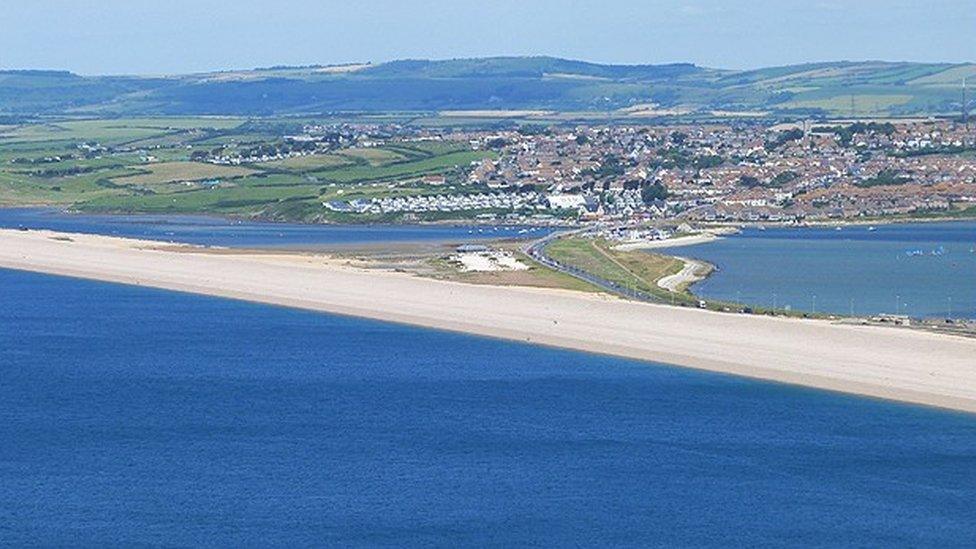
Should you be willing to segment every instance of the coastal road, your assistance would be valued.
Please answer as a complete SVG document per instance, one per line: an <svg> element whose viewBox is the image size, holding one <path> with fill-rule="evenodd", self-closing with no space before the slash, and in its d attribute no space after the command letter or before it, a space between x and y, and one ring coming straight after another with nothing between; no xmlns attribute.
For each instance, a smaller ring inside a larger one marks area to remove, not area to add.
<svg viewBox="0 0 976 549"><path fill-rule="evenodd" d="M594 275L590 273L572 266L564 264L548 256L546 252L546 247L557 239L584 233L590 229L576 229L574 230L555 232L523 246L522 251L534 260L545 266L593 285L613 294L629 299L651 303L664 303L664 300L631 287L627 287Z"/></svg>

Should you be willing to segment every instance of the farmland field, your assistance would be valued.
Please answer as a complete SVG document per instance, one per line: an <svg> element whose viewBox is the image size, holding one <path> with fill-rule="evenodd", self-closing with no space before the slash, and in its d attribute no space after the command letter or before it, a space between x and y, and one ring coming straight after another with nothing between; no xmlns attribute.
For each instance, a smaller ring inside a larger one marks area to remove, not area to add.
<svg viewBox="0 0 976 549"><path fill-rule="evenodd" d="M455 168L468 166L471 162L492 156L491 154L483 151L463 151L450 153L414 161L390 164L380 167L368 166L355 166L334 170L315 172L315 175L325 180L346 183L350 183L374 180L387 180L401 178L417 177L429 174L441 173Z"/></svg>
<svg viewBox="0 0 976 549"><path fill-rule="evenodd" d="M208 118L117 119L103 120L70 120L61 122L18 126L0 134L0 144L4 141L88 140L95 140L105 143L115 143L160 136L173 132L202 128L227 129L240 125L242 119L228 118Z"/></svg>
<svg viewBox="0 0 976 549"><path fill-rule="evenodd" d="M230 178L235 178L253 174L255 170L238 166L226 166L196 162L168 162L140 166L139 168L143 173L112 179L116 183L126 185L148 185L182 181L196 181L209 179Z"/></svg>
<svg viewBox="0 0 976 549"><path fill-rule="evenodd" d="M206 213L264 217L300 221L346 220L343 215L324 208L323 201L441 193L444 189L422 184L418 178L428 174L443 174L451 178L453 188L468 188L464 172L474 161L494 155L490 152L472 150L465 142L386 140L377 146L375 139L344 136L342 144L332 141L307 148L309 143L283 137L300 133L303 126L327 122L310 119L260 119L200 117L160 118L78 119L46 120L42 123L0 126L0 206L51 205L87 211ZM215 156L237 158L237 164L213 163Z"/></svg>
<svg viewBox="0 0 976 549"><path fill-rule="evenodd" d="M352 148L341 152L345 156L366 161L371 166L380 166L407 159L403 155L391 150L380 148Z"/></svg>
<svg viewBox="0 0 976 549"><path fill-rule="evenodd" d="M327 169L350 165L355 162L344 155L332 154L318 154L312 155L292 157L262 164L263 167L277 169L303 171L311 171L321 169Z"/></svg>

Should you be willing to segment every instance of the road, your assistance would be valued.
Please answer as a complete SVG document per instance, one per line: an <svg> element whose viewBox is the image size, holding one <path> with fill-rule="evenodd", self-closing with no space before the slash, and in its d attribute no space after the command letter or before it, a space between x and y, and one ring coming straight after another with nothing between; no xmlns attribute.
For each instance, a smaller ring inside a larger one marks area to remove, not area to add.
<svg viewBox="0 0 976 549"><path fill-rule="evenodd" d="M655 296L602 278L572 266L561 263L546 254L546 247L554 241L558 239L585 232L589 229L576 229L574 230L554 232L540 239L531 242L522 247L522 251L534 260L552 269L583 281L600 288L610 293L629 299L653 303L665 303L665 300Z"/></svg>

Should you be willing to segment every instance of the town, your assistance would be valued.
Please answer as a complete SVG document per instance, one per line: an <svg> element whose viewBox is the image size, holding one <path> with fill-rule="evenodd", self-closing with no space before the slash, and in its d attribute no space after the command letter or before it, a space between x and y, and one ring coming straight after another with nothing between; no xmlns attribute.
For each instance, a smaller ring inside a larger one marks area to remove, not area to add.
<svg viewBox="0 0 976 549"><path fill-rule="evenodd" d="M53 204L80 211L167 213L209 213L259 219L316 223L345 223L458 221L539 225L602 223L628 224L655 221L721 224L806 224L887 219L976 217L976 130L961 117L873 120L794 120L738 118L692 123L673 118L661 121L547 122L526 118L498 121L484 119L454 123L448 116L432 127L401 119L373 123L353 118L297 120L282 118L70 121L18 129L31 146L12 144L0 150L0 192L6 180L12 187L3 195L8 204Z"/></svg>
<svg viewBox="0 0 976 549"><path fill-rule="evenodd" d="M472 149L497 151L497 156L480 160L449 176L423 180L431 189L420 195L325 202L326 209L364 214L419 212L496 212L499 218L529 221L541 211L560 214L566 220L676 219L709 222L748 222L797 223L880 218L890 216L953 216L976 207L976 132L959 121L933 120L873 122L802 122L766 125L760 123L654 126L598 126L519 128L502 131L418 131L412 137L391 139L462 140Z"/></svg>

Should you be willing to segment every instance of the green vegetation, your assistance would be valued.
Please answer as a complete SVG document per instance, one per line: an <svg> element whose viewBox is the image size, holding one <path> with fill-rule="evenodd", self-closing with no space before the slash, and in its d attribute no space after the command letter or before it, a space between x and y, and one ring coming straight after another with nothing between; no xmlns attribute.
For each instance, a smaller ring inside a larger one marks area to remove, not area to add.
<svg viewBox="0 0 976 549"><path fill-rule="evenodd" d="M237 178L255 173L252 169L236 166L225 166L196 162L167 162L147 164L140 168L140 173L114 179L113 182L124 185L150 185L181 181L195 181L211 179Z"/></svg>
<svg viewBox="0 0 976 549"><path fill-rule="evenodd" d="M603 240L574 237L556 240L547 247L548 255L561 263L573 266L605 280L655 296L663 300L672 300L685 303L691 302L695 299L684 290L673 294L657 285L657 281L664 277L680 272L684 262L674 257L639 251L626 252L613 249L609 243Z"/></svg>
<svg viewBox="0 0 976 549"><path fill-rule="evenodd" d="M902 185L911 182L911 177L903 173L899 170L893 169L882 169L876 176L857 182L856 186L864 188L883 186Z"/></svg>
<svg viewBox="0 0 976 549"><path fill-rule="evenodd" d="M301 156L288 158L281 160L268 162L263 164L263 168L280 170L285 172L292 171L302 172L329 169L340 167L348 166L356 163L356 161L343 155L333 154L315 154L317 155Z"/></svg>
<svg viewBox="0 0 976 549"><path fill-rule="evenodd" d="M641 197L644 203L650 203L656 200L663 200L667 198L669 193L665 185L659 182L653 182L655 183L641 185Z"/></svg>
<svg viewBox="0 0 976 549"><path fill-rule="evenodd" d="M451 152L441 155L433 155L417 160L391 163L380 166L371 165L367 162L353 166L319 171L311 173L322 180L341 183L358 183L368 181L386 181L392 179L416 177L433 174L441 174L468 166L471 162L490 157L494 157L495 153L488 151L463 151L461 152Z"/></svg>
<svg viewBox="0 0 976 549"><path fill-rule="evenodd" d="M773 177L769 184L770 187L779 188L793 181L800 176L795 171L787 170L780 173Z"/></svg>
<svg viewBox="0 0 976 549"><path fill-rule="evenodd" d="M790 142L799 140L804 137L804 133L802 129L795 128L793 129L781 132L775 136L775 138L768 140L764 143L764 148L771 151L779 148Z"/></svg>
<svg viewBox="0 0 976 549"><path fill-rule="evenodd" d="M669 169L674 168L686 168L705 169L720 166L724 161L723 157L716 155L691 155L682 149L670 148L663 148L658 151L659 158L654 161L653 166L657 167L661 167ZM681 135L683 134L672 134L672 138L676 135Z"/></svg>
<svg viewBox="0 0 976 549"><path fill-rule="evenodd" d="M963 78L976 79L976 65L896 62L826 62L741 71L705 68L685 63L662 65L606 65L548 57L499 57L437 61L406 60L323 71L321 67L282 67L214 74L195 74L163 78L115 77L84 77L61 71L0 71L0 122L9 127L36 115L138 116L199 114L245 116L303 115L325 112L345 112L384 121L424 116L423 125L462 125L485 118L463 113L503 108L512 113L520 111L555 111L554 118L570 112L576 117L628 117L628 107L652 103L664 109L682 107L698 111L767 112L775 116L893 116L953 113L958 109L959 86ZM42 135L21 135L23 139L47 139L50 133L62 132L69 138L73 130L69 127L42 130ZM130 127L112 138L133 140L150 137ZM536 117L515 115L495 118L499 121L512 120L538 124ZM450 117L430 116L440 111L453 111ZM223 119L213 119L215 129L226 123ZM187 130L174 123L172 131Z"/></svg>
<svg viewBox="0 0 976 549"><path fill-rule="evenodd" d="M863 122L857 122L852 124L847 125L819 127L815 127L813 131L820 133L833 133L837 135L840 143L844 146L851 146L854 134L877 133L891 136L896 130L893 124L889 123Z"/></svg>
<svg viewBox="0 0 976 549"><path fill-rule="evenodd" d="M465 174L471 163L496 154L489 151L472 151L465 143L392 141L380 147L329 146L323 151L303 141L286 141L268 130L291 131L303 124L321 123L314 119L262 119L257 123L237 118L164 118L65 119L36 124L7 125L0 128L0 205L55 205L90 211L191 213L199 212L303 221L397 221L395 215L354 218L323 208L323 201L446 192L443 187L419 184L420 177L432 174L446 175L453 190L481 191L467 184ZM274 157L281 154L299 155L278 160L231 165L211 163L210 158L228 155L243 158L257 156ZM427 217L437 218L441 213L429 213Z"/></svg>

